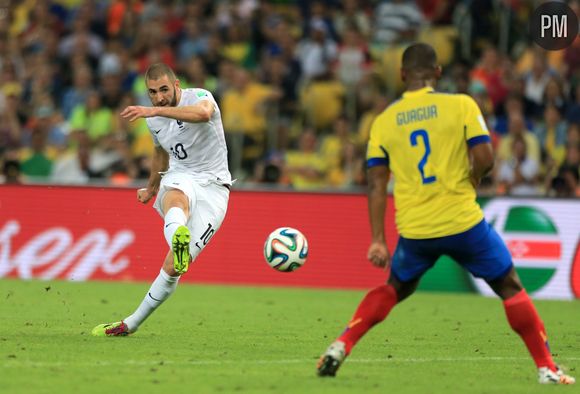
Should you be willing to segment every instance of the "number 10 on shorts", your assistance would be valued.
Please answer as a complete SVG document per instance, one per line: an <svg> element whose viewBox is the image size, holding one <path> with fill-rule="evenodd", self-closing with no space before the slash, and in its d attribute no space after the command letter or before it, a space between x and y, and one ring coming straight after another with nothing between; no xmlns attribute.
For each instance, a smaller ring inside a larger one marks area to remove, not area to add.
<svg viewBox="0 0 580 394"><path fill-rule="evenodd" d="M200 241L204 247L210 240L215 232L215 229L213 228L211 223L208 223L208 226L204 233L201 236L199 241L195 243L195 246L199 248L201 251L202 247L198 246Z"/></svg>

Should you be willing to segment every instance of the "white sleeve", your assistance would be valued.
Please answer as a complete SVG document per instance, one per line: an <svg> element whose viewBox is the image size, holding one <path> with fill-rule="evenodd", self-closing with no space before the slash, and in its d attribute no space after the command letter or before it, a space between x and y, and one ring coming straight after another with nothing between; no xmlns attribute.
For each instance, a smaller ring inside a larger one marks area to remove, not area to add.
<svg viewBox="0 0 580 394"><path fill-rule="evenodd" d="M156 147L160 146L160 145L159 141L155 132L156 129L155 128L150 122L151 122L149 118L145 118L146 123L150 134L153 140L154 146ZM161 127L157 128L160 129Z"/></svg>
<svg viewBox="0 0 580 394"><path fill-rule="evenodd" d="M514 181L514 172L513 168L508 161L502 161L497 175L498 181L502 181L510 183Z"/></svg>
<svg viewBox="0 0 580 394"><path fill-rule="evenodd" d="M522 164L520 167L520 171L522 175L527 181L531 181L538 174L539 168L537 161L533 160L534 159L527 158Z"/></svg>
<svg viewBox="0 0 580 394"><path fill-rule="evenodd" d="M219 111L216 101L210 91L203 89L199 88L192 94L188 95L184 101L184 105L194 105L199 102L203 100L207 100L213 103L215 111Z"/></svg>

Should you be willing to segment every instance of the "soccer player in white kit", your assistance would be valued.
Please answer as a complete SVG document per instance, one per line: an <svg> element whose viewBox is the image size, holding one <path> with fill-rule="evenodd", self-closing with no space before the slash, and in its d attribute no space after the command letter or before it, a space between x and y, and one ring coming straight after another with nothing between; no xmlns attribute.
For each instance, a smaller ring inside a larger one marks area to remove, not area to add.
<svg viewBox="0 0 580 394"><path fill-rule="evenodd" d="M232 182L228 167L226 145L220 110L211 93L203 89L181 89L179 81L170 67L160 62L149 67L145 75L145 81L153 107L129 106L121 112L121 116L133 121L139 118L145 118L155 145L155 151L147 187L137 191L138 202L146 204L156 195L154 207L164 219L164 235L170 249L165 259L161 270L142 302L134 313L119 322L98 325L91 331L94 336L123 336L135 332L148 316L175 291L180 276L188 270L189 265L204 248L221 225L225 216Z"/></svg>

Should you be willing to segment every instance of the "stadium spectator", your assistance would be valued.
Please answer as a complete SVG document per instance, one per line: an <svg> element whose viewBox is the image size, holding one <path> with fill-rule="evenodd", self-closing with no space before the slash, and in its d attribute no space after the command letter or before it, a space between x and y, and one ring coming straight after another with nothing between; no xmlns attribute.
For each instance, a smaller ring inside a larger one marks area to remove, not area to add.
<svg viewBox="0 0 580 394"><path fill-rule="evenodd" d="M566 148L564 161L558 169L556 176L550 179L550 190L548 195L559 197L580 197L580 142L572 142L567 144Z"/></svg>
<svg viewBox="0 0 580 394"><path fill-rule="evenodd" d="M22 183L22 179L20 166L20 162L18 156L18 152L14 150L9 151L5 152L4 157L2 168L2 173L0 179L0 183L9 184L18 184Z"/></svg>
<svg viewBox="0 0 580 394"><path fill-rule="evenodd" d="M218 102L222 103L225 92L233 88L237 73L238 67L230 60L223 58L218 65L216 82L217 84L215 92L215 96Z"/></svg>
<svg viewBox="0 0 580 394"><path fill-rule="evenodd" d="M101 67L100 74L100 81L99 81L102 106L111 110L117 108L124 95L122 74L121 73L121 67L120 62L116 56L111 56L109 65L105 63L104 67Z"/></svg>
<svg viewBox="0 0 580 394"><path fill-rule="evenodd" d="M207 72L211 75L217 76L220 66L222 62L225 58L222 53L221 49L223 44L223 41L220 36L217 32L213 32L208 36L207 46L207 50L203 54L203 58Z"/></svg>
<svg viewBox="0 0 580 394"><path fill-rule="evenodd" d="M580 124L576 123L573 123L568 126L566 138L567 144L580 144Z"/></svg>
<svg viewBox="0 0 580 394"><path fill-rule="evenodd" d="M209 75L207 74L204 63L202 58L198 56L192 56L184 63L183 72L182 71L183 77L180 81L183 88L194 87L202 88L214 92L216 91L218 82L215 76Z"/></svg>
<svg viewBox="0 0 580 394"><path fill-rule="evenodd" d="M494 111L493 104L484 85L479 81L476 80L469 84L468 89L466 93L470 95L476 102L486 120L491 121L490 124L492 124L494 132L498 132L500 130L497 118L494 118ZM507 132L507 126L506 129Z"/></svg>
<svg viewBox="0 0 580 394"><path fill-rule="evenodd" d="M222 99L222 106L224 113L223 121L227 139L231 148L229 153L235 156L231 158L233 171L238 175L243 176L236 172L242 170L247 175L253 173L253 163L265 153L267 133L267 105L269 101L279 99L281 95L280 91L270 86L259 83L246 69L238 68L235 73L232 87L225 92Z"/></svg>
<svg viewBox="0 0 580 394"><path fill-rule="evenodd" d="M553 361L544 326L515 269L509 250L494 229L486 221L482 211L475 201L475 187L493 166L494 160L488 132L476 103L466 95L435 94L433 88L442 73L434 49L426 44L414 44L407 48L403 55L401 74L408 88L401 99L382 113L373 124L367 152L368 178L368 207L372 239L367 257L376 268L390 268L390 274L386 284L379 286L367 293L346 328L321 356L317 366L319 376L333 376L358 342L371 328L385 319L393 308L415 292L423 274L432 267L442 255L450 255L473 275L484 279L501 299L511 328L520 336L536 365L540 384L574 384L575 379L563 373ZM385 239L386 188L390 172L396 177L394 196L397 208L395 220L400 237L392 261ZM418 108L424 109L422 120L411 114ZM426 147L441 153L431 155Z"/></svg>
<svg viewBox="0 0 580 394"><path fill-rule="evenodd" d="M125 94L120 103L118 108L115 109L112 118L112 126L114 141L114 147L123 151L125 148L129 149L133 158L137 159L143 157L151 157L154 152L154 144L146 124L145 120L141 119L131 122L119 115L125 107L132 105L135 101L132 94ZM130 161L130 158L126 157L124 152L122 155L125 161Z"/></svg>
<svg viewBox="0 0 580 394"><path fill-rule="evenodd" d="M319 132L327 132L336 118L344 111L344 98L346 94L346 90L343 84L338 80L334 78L329 73L316 79L312 80L303 87L300 93L300 106L305 116L307 125L314 127Z"/></svg>
<svg viewBox="0 0 580 394"><path fill-rule="evenodd" d="M348 141L342 145L339 154L338 163L330 168L327 175L328 183L331 187L342 189L353 189L353 188L365 186L366 182L365 169L365 164L362 158L362 154L358 152L359 148L353 141Z"/></svg>
<svg viewBox="0 0 580 394"><path fill-rule="evenodd" d="M322 137L322 139L319 150L320 153L330 168L338 167L341 160L342 153L346 145L353 142L354 138L351 134L351 126L346 116L340 116L334 121L331 133Z"/></svg>
<svg viewBox="0 0 580 394"><path fill-rule="evenodd" d="M258 161L254 169L254 173L250 184L280 187L285 187L289 185L289 181L287 178L287 174L284 173L284 154L280 151L270 151L263 160Z"/></svg>
<svg viewBox="0 0 580 394"><path fill-rule="evenodd" d="M373 98L372 107L363 113L360 117L357 130L357 145L366 147L370 134L370 130L373 122L378 115L383 112L390 102L389 98L383 95L378 92L374 92Z"/></svg>
<svg viewBox="0 0 580 394"><path fill-rule="evenodd" d="M369 71L370 63L369 65L370 56L368 48L363 38L355 26L346 26L342 38L342 42L339 46L335 67L335 73L340 81L352 92L356 86L360 81L365 73ZM355 97L353 94L351 97Z"/></svg>
<svg viewBox="0 0 580 394"><path fill-rule="evenodd" d="M176 56L171 46L170 35L162 19L155 18L144 24L139 25L139 30L132 48L134 54L137 58L137 63L139 72L144 72L149 64L157 62L163 62L173 68L176 66Z"/></svg>
<svg viewBox="0 0 580 394"><path fill-rule="evenodd" d="M23 85L23 100L29 105L32 110L41 105L48 94L53 102L57 102L57 97L59 97L62 86L62 82L59 77L56 64L51 63L43 53L30 55L27 60L28 65L33 73L25 81Z"/></svg>
<svg viewBox="0 0 580 394"><path fill-rule="evenodd" d="M28 177L48 179L52 170L52 161L48 152L47 145L47 135L46 130L40 128L36 128L32 131L30 152L26 153L22 151L20 152L21 170L22 174Z"/></svg>
<svg viewBox="0 0 580 394"><path fill-rule="evenodd" d="M556 76L555 71L549 67L546 51L538 49L534 52L531 70L525 75L525 89L524 91L525 97L534 103L538 106L542 105L545 91L549 81Z"/></svg>
<svg viewBox="0 0 580 394"><path fill-rule="evenodd" d="M202 30L202 25L199 19L194 17L190 17L185 20L184 27L184 31L180 37L177 49L177 53L178 61L183 64L187 62L192 58L197 58L203 55L207 51L208 41L208 33Z"/></svg>
<svg viewBox="0 0 580 394"><path fill-rule="evenodd" d="M471 72L471 79L480 81L484 85L489 96L495 108L502 102L508 93L508 89L503 59L502 56L495 47L489 46L482 53L479 63Z"/></svg>
<svg viewBox="0 0 580 394"><path fill-rule="evenodd" d="M500 189L510 195L525 196L535 196L540 194L537 183L539 172L539 162L533 159L527 155L527 148L525 139L520 134L511 140L511 147L512 151L509 159L500 162L497 179L500 184Z"/></svg>
<svg viewBox="0 0 580 394"><path fill-rule="evenodd" d="M238 65L250 69L255 68L255 57L254 50L248 38L250 31L248 26L240 21L241 22L229 24L226 28L224 40L221 50L223 56Z"/></svg>
<svg viewBox="0 0 580 394"><path fill-rule="evenodd" d="M525 107L524 103L526 98L516 93L510 93L505 99L500 107L495 110L495 118L493 122L493 126L494 130L501 135L504 135L508 133L509 125L509 119L515 117L523 117L524 119L526 129L533 130L534 126L533 118L526 116ZM534 117L538 117L542 112L541 107L535 107L535 112L532 113ZM481 103L477 102L485 113L489 113L490 109L493 113L493 108L481 107Z"/></svg>
<svg viewBox="0 0 580 394"><path fill-rule="evenodd" d="M578 83L573 91L572 98L573 96L573 101L568 102L568 105L565 113L565 117L568 122L573 123L580 124L580 83Z"/></svg>
<svg viewBox="0 0 580 394"><path fill-rule="evenodd" d="M559 165L563 161L566 141L566 136L568 125L562 118L560 111L556 106L549 104L545 107L543 121L537 123L535 128L533 131L537 138L540 144L542 161L547 163L552 161Z"/></svg>
<svg viewBox="0 0 580 394"><path fill-rule="evenodd" d="M121 90L126 91L131 89L135 80L139 77L138 73L132 58L131 57L131 52L126 49L123 43L120 39L110 39L107 43L107 50L99 60L98 69L99 76L101 80L107 76L112 75L116 76L120 81L119 85Z"/></svg>
<svg viewBox="0 0 580 394"><path fill-rule="evenodd" d="M282 55L271 56L264 60L262 74L262 82L277 89L281 93L280 102L280 115L287 119L292 117L297 108L297 94L295 82L299 72L299 66L295 63L286 63Z"/></svg>
<svg viewBox="0 0 580 394"><path fill-rule="evenodd" d="M453 11L458 0L417 0L416 2L428 22L433 25L449 25L453 23Z"/></svg>
<svg viewBox="0 0 580 394"><path fill-rule="evenodd" d="M288 150L285 155L283 174L288 177L289 184L296 190L310 190L323 188L329 166L323 157L318 152L318 140L315 132L311 129L305 129L299 137L298 146L298 150Z"/></svg>
<svg viewBox="0 0 580 394"><path fill-rule="evenodd" d="M567 109L566 107L567 103L566 94L565 96L563 85L560 79L556 78L551 78L548 82L545 89L542 104L542 109L548 105L552 105L558 108L560 113L565 113Z"/></svg>
<svg viewBox="0 0 580 394"><path fill-rule="evenodd" d="M570 46L564 49L564 54L563 59L565 66L565 71L564 76L568 79L572 79L577 80L580 76L580 36L577 36L573 42ZM580 2L577 0L572 0L568 2L569 7L573 10L577 17L580 17Z"/></svg>
<svg viewBox="0 0 580 394"><path fill-rule="evenodd" d="M106 160L104 165L98 156L91 153L91 142L89 136L84 133L80 133L75 137L76 147L59 156L52 164L50 178L53 183L68 184L88 184L90 180L104 177L102 171L109 164Z"/></svg>
<svg viewBox="0 0 580 394"><path fill-rule="evenodd" d="M91 70L88 67L84 66L73 69L73 75L72 79L73 81L72 86L66 88L63 94L60 107L65 119L70 119L73 110L76 105L85 104L88 96L93 87Z"/></svg>
<svg viewBox="0 0 580 394"><path fill-rule="evenodd" d="M470 83L470 69L468 65L462 62L459 62L454 64L450 65L449 69L450 71L447 76L443 75L441 80L442 90L451 93L459 93L468 94ZM485 90L485 87L482 89Z"/></svg>
<svg viewBox="0 0 580 394"><path fill-rule="evenodd" d="M310 36L312 33L312 29L317 29L319 28L326 33L327 37L336 43L340 38L335 28L329 2L325 0L315 0L306 2L307 6L304 13L303 24L302 29L305 36Z"/></svg>
<svg viewBox="0 0 580 394"><path fill-rule="evenodd" d="M338 54L338 48L336 43L331 37L326 24L320 19L313 19L309 27L310 34L301 40L296 49L298 58L300 62L301 66L302 75L305 81L308 82L318 77L324 76L330 72L331 66L336 59Z"/></svg>
<svg viewBox="0 0 580 394"><path fill-rule="evenodd" d="M511 151L512 153L513 140L521 136L525 140L527 155L536 162L540 162L541 156L540 145L536 136L530 131L526 129L525 121L522 115L517 113L512 113L508 119L509 125L508 135L502 137L500 141L497 153L497 157L501 160L509 160L512 156Z"/></svg>
<svg viewBox="0 0 580 394"><path fill-rule="evenodd" d="M333 20L338 36L343 37L348 29L354 29L361 35L364 40L368 42L371 37L372 29L372 22L364 8L361 0L344 0L342 3L342 7L335 10Z"/></svg>
<svg viewBox="0 0 580 394"><path fill-rule="evenodd" d="M69 131L66 124L62 118L62 115L54 108L51 99L46 96L44 102L39 105L36 109L33 116L29 121L25 130L40 131L46 139L47 150L51 159L54 159L60 153L64 152L68 145L68 137ZM23 144L27 146L30 145L30 133L24 133L22 140Z"/></svg>
<svg viewBox="0 0 580 394"><path fill-rule="evenodd" d="M528 99L525 95L525 78L518 74L514 74L509 80L509 93L502 106L496 109L496 113L505 115L503 111L507 112L507 100L510 98L518 98L521 103L521 105L527 124L538 117L541 116L542 109L541 106ZM533 129L531 122L528 127Z"/></svg>
<svg viewBox="0 0 580 394"><path fill-rule="evenodd" d="M0 92L0 157L5 150L18 149L21 145L23 137L22 132L22 125L25 119L21 116L20 103L19 99L22 89L20 85L14 82L4 83Z"/></svg>
<svg viewBox="0 0 580 394"><path fill-rule="evenodd" d="M85 15L74 18L72 31L61 40L58 47L59 56L66 59L71 58L74 53L82 52L87 54L90 58L95 60L100 57L104 50L104 44L102 38L90 31L90 21L86 15Z"/></svg>
<svg viewBox="0 0 580 394"><path fill-rule="evenodd" d="M426 22L423 14L414 1L406 0L395 0L387 1L383 0L377 6L374 13L375 20L374 23L374 33L373 42L380 48L384 48L396 44L403 44L411 42L415 40L420 29Z"/></svg>
<svg viewBox="0 0 580 394"><path fill-rule="evenodd" d="M87 133L93 147L102 144L107 145L109 138L112 134L112 116L112 111L108 108L102 105L102 101L100 93L94 89L87 96L86 104L79 104L75 106L69 121L71 133Z"/></svg>
<svg viewBox="0 0 580 394"><path fill-rule="evenodd" d="M139 18L143 10L144 6L143 2L139 0L134 0L129 2L124 0L112 0L107 13L107 32L108 36L128 40L132 39L135 33Z"/></svg>

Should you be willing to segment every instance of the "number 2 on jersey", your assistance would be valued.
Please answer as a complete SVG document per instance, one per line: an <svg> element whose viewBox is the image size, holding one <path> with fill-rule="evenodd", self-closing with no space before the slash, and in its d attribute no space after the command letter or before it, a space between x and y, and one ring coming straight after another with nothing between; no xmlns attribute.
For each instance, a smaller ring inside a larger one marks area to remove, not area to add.
<svg viewBox="0 0 580 394"><path fill-rule="evenodd" d="M418 138L421 137L425 148L425 152L422 158L418 164L418 168L420 172L423 184L428 184L432 183L437 180L435 175L426 177L424 172L424 168L427 162L429 156L431 152L428 134L426 130L420 129L412 132L410 136L410 140L411 146L417 146L418 142Z"/></svg>

